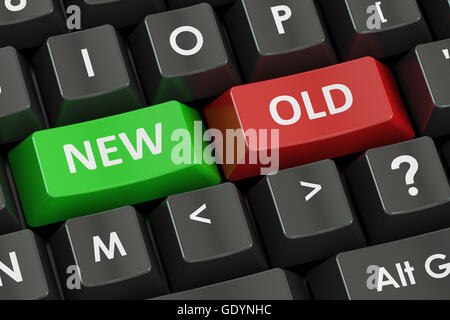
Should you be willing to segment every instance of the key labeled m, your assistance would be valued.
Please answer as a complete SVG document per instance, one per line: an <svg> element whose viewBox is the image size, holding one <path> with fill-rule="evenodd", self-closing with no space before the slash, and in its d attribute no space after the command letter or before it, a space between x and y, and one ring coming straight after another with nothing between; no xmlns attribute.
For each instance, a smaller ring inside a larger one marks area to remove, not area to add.
<svg viewBox="0 0 450 320"><path fill-rule="evenodd" d="M15 251L9 253L10 261L11 261L12 269L7 266L1 261L0 262L0 270L2 271L16 282L19 283L23 281L23 279ZM0 288L1 286L2 288L3 284L1 277L0 278Z"/></svg>
<svg viewBox="0 0 450 320"><path fill-rule="evenodd" d="M127 254L116 232L110 232L109 247L106 246L99 236L94 236L93 241L95 261L96 263L101 262L101 256L100 249L106 257L110 260L114 259L116 247L119 252L121 256L126 256Z"/></svg>

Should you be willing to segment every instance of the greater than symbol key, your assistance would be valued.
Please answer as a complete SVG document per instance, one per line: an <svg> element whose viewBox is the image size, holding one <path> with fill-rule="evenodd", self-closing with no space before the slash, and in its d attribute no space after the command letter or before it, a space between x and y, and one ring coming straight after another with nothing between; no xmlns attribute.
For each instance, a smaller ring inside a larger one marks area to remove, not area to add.
<svg viewBox="0 0 450 320"><path fill-rule="evenodd" d="M321 191L322 187L320 184L310 183L302 181L300 181L301 186L313 189L309 194L305 196L305 199L307 202L312 198L320 191Z"/></svg>

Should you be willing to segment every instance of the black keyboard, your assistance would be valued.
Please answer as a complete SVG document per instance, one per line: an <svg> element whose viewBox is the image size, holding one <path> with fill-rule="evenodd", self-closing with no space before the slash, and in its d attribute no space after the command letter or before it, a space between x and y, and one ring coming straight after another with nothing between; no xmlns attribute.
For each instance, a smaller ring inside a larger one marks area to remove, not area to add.
<svg viewBox="0 0 450 320"><path fill-rule="evenodd" d="M450 0L153 0L0 0L0 300L58 299L219 300L363 300L450 299L450 107Z"/></svg>

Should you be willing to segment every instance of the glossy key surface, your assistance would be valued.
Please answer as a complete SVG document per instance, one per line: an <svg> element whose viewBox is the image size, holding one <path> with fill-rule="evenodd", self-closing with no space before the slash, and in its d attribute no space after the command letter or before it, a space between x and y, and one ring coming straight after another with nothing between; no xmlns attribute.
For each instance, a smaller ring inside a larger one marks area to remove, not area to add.
<svg viewBox="0 0 450 320"><path fill-rule="evenodd" d="M64 220L69 218L163 197L171 194L199 188L219 183L220 179L216 166L204 163L196 164L192 161L174 162L172 158L172 150L180 143L171 139L172 133L178 129L189 135L193 132L194 122L200 120L199 113L175 101L131 112L69 126L36 132L8 154L27 221L29 225L38 226ZM202 145L194 151L197 159L202 159ZM193 145L193 138L186 152L190 152Z"/></svg>
<svg viewBox="0 0 450 320"><path fill-rule="evenodd" d="M330 259L310 272L308 276L308 282L315 299L390 300L434 300L439 299L446 300L450 299L450 271L449 267L450 249L450 228L435 232L375 246L342 253Z"/></svg>
<svg viewBox="0 0 450 320"><path fill-rule="evenodd" d="M261 168L275 170L278 163L274 162L279 153L279 168L282 169L362 151L372 147L384 145L413 138L414 134L393 77L389 69L375 59L367 57L352 61L312 71L232 88L205 108L204 111L209 127L220 129L225 138L227 129L238 129L237 140L241 142L245 139L246 145L245 150L241 149L236 161L236 154L227 155L227 151L217 150L218 159L222 160L225 176L232 181L261 174ZM272 163L268 165L261 160L266 150L272 150ZM250 154L259 153L256 163L252 164ZM250 137L257 136L258 143L250 143ZM248 129L247 137L243 136Z"/></svg>

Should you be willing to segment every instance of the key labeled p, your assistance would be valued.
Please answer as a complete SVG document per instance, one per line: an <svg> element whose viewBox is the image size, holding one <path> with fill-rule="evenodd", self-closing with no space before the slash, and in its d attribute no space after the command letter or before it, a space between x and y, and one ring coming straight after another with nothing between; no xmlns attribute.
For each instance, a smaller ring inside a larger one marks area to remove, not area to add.
<svg viewBox="0 0 450 320"><path fill-rule="evenodd" d="M285 34L285 29L282 23L288 20L292 17L292 10L286 5L277 5L279 6L275 6L271 7L271 9L277 29L279 34Z"/></svg>

